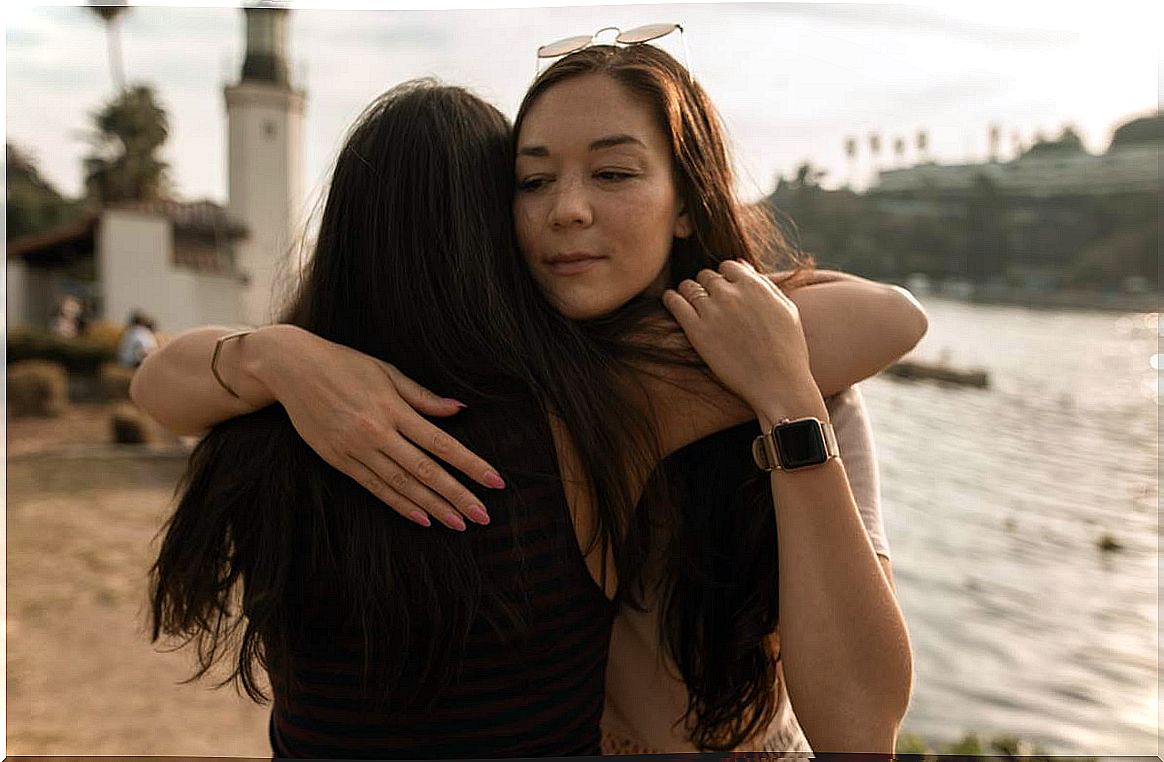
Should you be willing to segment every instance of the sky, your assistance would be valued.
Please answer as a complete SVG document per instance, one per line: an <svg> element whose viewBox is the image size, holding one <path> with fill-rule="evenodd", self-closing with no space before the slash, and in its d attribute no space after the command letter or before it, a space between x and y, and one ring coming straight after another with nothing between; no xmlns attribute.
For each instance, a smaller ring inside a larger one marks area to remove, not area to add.
<svg viewBox="0 0 1164 762"><path fill-rule="evenodd" d="M376 95L405 79L428 75L471 88L512 116L536 69L534 49L542 43L612 25L624 28L663 20L684 24L694 75L708 91L728 128L745 198L759 198L806 159L827 170L824 185L865 187L880 169L916 163L915 134L922 128L929 133L928 157L943 163L977 162L987 158L989 125L1002 128L1001 159L1014 156L1013 136L1029 145L1038 133L1054 137L1067 122L1074 125L1093 154L1106 150L1113 128L1124 120L1155 111L1161 101L1158 29L1164 27L1162 10L1133 2L928 2L923 5L827 3L668 4L553 7L509 0L507 9L469 8L407 11L398 4L348 2L339 10L292 2L290 46L294 80L307 91L304 156L309 199L321 192L346 128ZM134 7L122 18L121 41L127 78L152 85L170 116L171 134L163 152L180 199L226 199L224 86L236 81L241 67L244 21L238 6L187 5ZM35 155L42 174L67 195L79 194L91 114L114 94L103 24L85 7L24 5L8 8L5 26L6 138ZM846 136L859 139L859 156L850 164L843 151ZM882 153L875 162L867 147L870 133L881 134ZM897 136L906 138L906 156L897 160L889 148ZM659 44L683 59L677 34Z"/></svg>

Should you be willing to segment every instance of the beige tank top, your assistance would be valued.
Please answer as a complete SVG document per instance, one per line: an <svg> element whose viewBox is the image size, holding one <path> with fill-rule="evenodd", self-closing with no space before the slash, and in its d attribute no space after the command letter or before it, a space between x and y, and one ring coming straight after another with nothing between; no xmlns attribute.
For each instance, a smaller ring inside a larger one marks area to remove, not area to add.
<svg viewBox="0 0 1164 762"><path fill-rule="evenodd" d="M671 661L660 651L657 640L657 617L649 610L641 613L624 607L615 618L606 675L606 702L602 722L604 755L692 752L698 751L686 738L681 725L674 726L686 709L687 692ZM878 474L870 427L860 392L855 387L826 400L848 477L866 529L877 553L888 558L888 547L881 518ZM778 662L775 690L778 694L776 714L765 732L739 750L770 752L773 760L812 757L810 746L791 707L783 676L782 664Z"/></svg>

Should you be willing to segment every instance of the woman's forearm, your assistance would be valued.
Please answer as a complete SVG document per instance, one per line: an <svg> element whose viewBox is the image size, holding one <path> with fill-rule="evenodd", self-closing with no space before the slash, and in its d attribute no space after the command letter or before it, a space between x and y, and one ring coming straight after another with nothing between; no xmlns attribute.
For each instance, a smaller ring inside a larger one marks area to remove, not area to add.
<svg viewBox="0 0 1164 762"><path fill-rule="evenodd" d="M912 680L912 660L903 617L864 528L841 462L837 458L810 469L771 472L779 554L780 647L790 700L814 751L892 754L895 733L908 705ZM745 263L730 261L721 264L718 281L704 272L699 282L685 281L663 295L664 304L718 380L747 403L765 433L783 419L813 416L827 422L828 412L813 375L799 307ZM859 344L843 351L860 351ZM842 289L840 284L820 288Z"/></svg>
<svg viewBox="0 0 1164 762"><path fill-rule="evenodd" d="M779 538L780 612L781 655L788 693L797 716L815 752L892 753L897 728L908 707L912 684L912 659L907 629L893 592L864 529L841 460L832 460L821 466L795 471L773 471L771 478ZM762 429L768 432L779 418L813 416L827 421L827 411L817 395L803 394L797 404L787 396L775 410L757 410Z"/></svg>
<svg viewBox="0 0 1164 762"><path fill-rule="evenodd" d="M272 326L224 344L217 363L220 375L241 397L236 399L220 385L211 372L210 362L217 339L233 331L229 328L211 327L194 329L184 332L148 356L136 372L131 383L130 394L135 403L166 428L178 434L198 434L227 419L254 411L275 401L274 395L253 371L255 355L272 339L277 339L277 329L286 327Z"/></svg>
<svg viewBox="0 0 1164 762"><path fill-rule="evenodd" d="M830 396L881 371L915 346L925 333L928 324L924 310L906 290L846 275L789 291L787 295L798 307L810 359L812 373L823 396Z"/></svg>

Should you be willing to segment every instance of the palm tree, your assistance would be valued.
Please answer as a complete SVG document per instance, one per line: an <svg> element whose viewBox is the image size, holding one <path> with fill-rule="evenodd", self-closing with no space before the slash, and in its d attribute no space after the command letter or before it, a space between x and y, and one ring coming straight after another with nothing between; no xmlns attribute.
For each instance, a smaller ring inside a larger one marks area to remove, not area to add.
<svg viewBox="0 0 1164 762"><path fill-rule="evenodd" d="M869 151L872 158L873 171L871 182L876 183L880 173L879 159L881 148L881 137L879 133L875 132L871 132L868 137L868 141Z"/></svg>
<svg viewBox="0 0 1164 762"><path fill-rule="evenodd" d="M107 2L97 2L90 0L89 8L105 23L107 34L107 40L109 60L113 81L118 92L126 91L126 82L119 35L119 17L129 8L125 0L114 0Z"/></svg>
<svg viewBox="0 0 1164 762"><path fill-rule="evenodd" d="M166 163L157 158L156 153L168 137L168 119L166 113L156 101L152 89L147 86L140 85L122 92L93 116L97 129L93 139L95 152L85 160L86 184L91 198L101 203L135 200L151 200L165 196L167 190Z"/></svg>
<svg viewBox="0 0 1164 762"><path fill-rule="evenodd" d="M847 136L844 142L844 148L848 163L848 176L846 185L851 186L855 178L855 165L857 157L858 145L857 137Z"/></svg>
<svg viewBox="0 0 1164 762"><path fill-rule="evenodd" d="M805 161L798 165L794 187L798 189L810 190L819 188L821 180L827 175L827 171L815 166L809 161Z"/></svg>

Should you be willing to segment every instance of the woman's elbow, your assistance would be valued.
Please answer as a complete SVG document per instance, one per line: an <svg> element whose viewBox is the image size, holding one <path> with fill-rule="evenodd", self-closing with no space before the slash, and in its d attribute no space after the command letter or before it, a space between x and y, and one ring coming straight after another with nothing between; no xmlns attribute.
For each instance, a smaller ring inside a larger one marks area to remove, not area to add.
<svg viewBox="0 0 1164 762"><path fill-rule="evenodd" d="M902 354L911 350L918 344L925 335L928 329L928 317L923 307L910 291L900 286L892 285L890 289L895 302L894 312L900 315L900 335L904 347Z"/></svg>
<svg viewBox="0 0 1164 762"><path fill-rule="evenodd" d="M162 390L167 386L163 374L163 367L156 361L156 352L145 358L130 380L129 397L135 405L171 433L181 436L188 436L200 434L202 430L173 416L165 401L166 394Z"/></svg>
<svg viewBox="0 0 1164 762"><path fill-rule="evenodd" d="M147 356L134 372L130 382L129 391L129 397L134 404L148 413L152 411L149 410L148 378L150 374L149 366L150 358Z"/></svg>
<svg viewBox="0 0 1164 762"><path fill-rule="evenodd" d="M894 736L902 723L912 701L913 683L913 666L912 649L908 646L908 639L899 666L889 687L884 691L878 704L882 713L881 727L887 728L892 727Z"/></svg>

